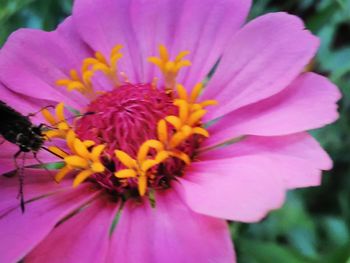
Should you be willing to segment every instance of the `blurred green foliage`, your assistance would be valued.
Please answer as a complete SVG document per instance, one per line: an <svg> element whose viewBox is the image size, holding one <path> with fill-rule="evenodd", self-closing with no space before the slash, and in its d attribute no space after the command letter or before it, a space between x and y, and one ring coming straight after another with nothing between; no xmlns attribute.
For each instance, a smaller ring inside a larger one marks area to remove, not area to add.
<svg viewBox="0 0 350 263"><path fill-rule="evenodd" d="M321 46L312 66L314 71L329 77L342 90L343 98L340 103L340 110L341 116L337 123L312 133L329 152L334 162L334 168L331 172L325 173L322 186L317 188L302 190L291 191L283 208L270 214L263 222L251 225L237 224L232 225L233 235L239 255L240 263L257 263L272 262L295 263L350 263L350 135L350 0L319 0L289 1L256 0L250 18L272 11L285 11L300 16L305 22L307 28L320 37L321 41Z"/></svg>
<svg viewBox="0 0 350 263"><path fill-rule="evenodd" d="M245 224L231 223L231 229L233 238L235 242L240 263L350 263L350 139L348 135L350 131L350 0L305 0L301 1L291 0L255 0L250 19L265 13L275 11L284 11L301 16L309 29L321 38L322 44L313 64L313 70L327 76L340 87L343 93L343 98L340 104L341 117L337 123L313 133L334 159L334 169L324 175L323 185L317 188L291 191L283 208L270 214L263 222L256 224ZM46 30L51 30L70 13L72 0L0 0L0 46L5 41L9 34L18 28L23 27L42 28Z"/></svg>

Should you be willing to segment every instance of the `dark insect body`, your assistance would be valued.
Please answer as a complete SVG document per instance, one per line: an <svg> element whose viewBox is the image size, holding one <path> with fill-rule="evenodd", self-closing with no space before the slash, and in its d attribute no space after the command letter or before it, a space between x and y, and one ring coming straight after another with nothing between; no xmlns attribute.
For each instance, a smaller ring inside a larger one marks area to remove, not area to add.
<svg viewBox="0 0 350 263"><path fill-rule="evenodd" d="M23 162L21 166L18 166L16 160L21 153L33 152L34 158L36 158L37 153L43 146L45 138L42 132L43 124L37 126L33 124L30 120L28 116L25 116L15 110L0 100L0 135L7 141L18 146L19 148L18 152L15 153L14 157L16 165L17 171L20 171L19 175L20 187L19 191L22 213L25 209L24 205L23 188L23 177L24 155L23 158Z"/></svg>

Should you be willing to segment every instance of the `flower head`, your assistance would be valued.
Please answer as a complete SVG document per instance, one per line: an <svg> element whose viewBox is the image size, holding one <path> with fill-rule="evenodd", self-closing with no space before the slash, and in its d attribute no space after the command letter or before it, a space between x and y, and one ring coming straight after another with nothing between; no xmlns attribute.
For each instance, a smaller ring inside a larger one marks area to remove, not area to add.
<svg viewBox="0 0 350 263"><path fill-rule="evenodd" d="M267 14L240 28L250 7L250 1L228 0L149 1L93 0L75 0L73 14L54 31L21 30L13 34L0 52L0 67L1 99L25 113L49 103L56 104L55 112L45 109L39 122L45 122L50 129L45 132L48 148L55 156L41 152L44 163L59 162L62 167L54 172L54 180L40 171L26 169L25 196L28 208L23 216L14 197L17 180L1 178L6 187L0 189L6 202L0 209L0 236L7 242L0 249L0 262L16 262L25 256L25 261L57 261L63 258L65 262L188 262L233 262L234 253L225 219L252 223L261 219L270 211L282 205L285 192L292 188L314 186L320 183L321 170L331 169L331 160L318 144L306 131L333 122L337 117L336 101L340 98L337 88L326 79L314 73L301 73L316 51L319 42L296 17L283 13ZM5 144L5 157L14 153L13 145ZM1 173L14 168L7 164L1 167ZM207 81L207 76L216 64L215 74Z"/></svg>

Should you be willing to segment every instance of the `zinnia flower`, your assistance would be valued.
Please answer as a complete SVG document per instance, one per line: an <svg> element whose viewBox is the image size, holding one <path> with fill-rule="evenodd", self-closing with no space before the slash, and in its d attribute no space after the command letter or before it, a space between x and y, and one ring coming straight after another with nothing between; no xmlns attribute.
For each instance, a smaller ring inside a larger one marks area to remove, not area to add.
<svg viewBox="0 0 350 263"><path fill-rule="evenodd" d="M242 26L252 3L247 0L75 0L72 16L68 18L53 32L28 29L19 30L12 35L0 52L1 99L25 115L43 110L31 119L36 123L47 123L45 146L54 154L41 150L38 157L44 163L59 163L59 169L52 174L57 182L43 169L24 169L26 210L22 215L16 196L18 192L18 178L1 178L0 225L0 262L56 262L234 262L235 255L226 220L255 222L265 217L268 212L282 205L286 191L294 188L320 185L321 171L331 169L332 162L320 146L306 131L332 122L338 118L336 102L340 97L338 89L324 77L303 70L316 53L319 40L305 29L299 18L285 13L266 14ZM13 170L13 156L18 147L6 141L1 147L1 174ZM27 154L26 165L37 164L36 160ZM54 105L56 110L43 107Z"/></svg>

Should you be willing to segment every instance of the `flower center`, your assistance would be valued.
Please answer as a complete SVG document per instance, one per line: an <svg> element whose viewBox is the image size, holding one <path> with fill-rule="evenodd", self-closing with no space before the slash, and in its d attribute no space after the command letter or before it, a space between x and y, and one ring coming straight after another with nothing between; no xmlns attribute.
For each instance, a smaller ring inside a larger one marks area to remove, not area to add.
<svg viewBox="0 0 350 263"><path fill-rule="evenodd" d="M120 187L120 183L108 174L125 168L125 165L113 156L116 149L124 152L136 160L139 149L144 142L151 140L157 140L157 125L159 121L170 115L177 115L178 109L174 104L170 96L163 90L159 90L150 84L133 84L127 83L117 88L98 97L88 105L87 111L92 113L77 120L75 126L75 131L78 137L82 140L91 140L98 144L106 145L104 163L108 170L106 174L95 176L95 180L103 186L120 193L126 190ZM185 163L178 158L172 157L161 165L159 164L153 167L154 174L148 185L153 188L168 188L171 180L176 176L181 176ZM193 157L199 138L192 137L184 142L181 146L182 151L188 155ZM131 184L137 189L137 180L133 179L128 179L128 193ZM147 153L149 159L155 158L157 152L153 150ZM167 134L174 133L173 129L168 129Z"/></svg>
<svg viewBox="0 0 350 263"><path fill-rule="evenodd" d="M150 84L125 84L102 95L90 103L87 108L87 112L92 112L93 114L85 116L77 121L75 130L79 138L85 140L92 140L97 144L105 144L109 154L113 156L115 149L120 149L135 158L142 143L148 140L157 138L157 123L168 115L175 115L178 109L173 104L171 98L162 91L158 90Z"/></svg>
<svg viewBox="0 0 350 263"><path fill-rule="evenodd" d="M87 115L80 116L70 124L64 116L64 103L56 105L56 117L45 108L42 113L53 129L44 134L51 140L57 138L66 140L68 151L53 145L48 148L64 160L65 165L56 175L56 180L60 181L69 173L77 173L72 186L77 186L87 179L98 184L114 196L123 200L133 197L138 198L151 193L150 191L169 188L176 177L183 176L184 168L194 160L198 148L203 139L210 135L202 126L201 118L207 113L206 106L216 105L216 101L196 102L203 87L201 83L197 84L189 95L186 88L176 82L176 78L181 68L190 66L190 62L183 59L189 52L183 51L172 61L165 47L160 46L160 58L152 57L148 60L159 68L164 75L164 87L157 87L156 83L148 84L132 84L127 80L121 81L122 74L117 71L117 62L123 57L120 51L121 46L117 45L112 51L109 60L97 51L95 57L83 59L81 71L71 70L69 79L58 80L57 85L66 87L70 91L79 91L92 101L86 108ZM101 72L114 87L110 91L102 93L94 90L94 78L97 71Z"/></svg>

